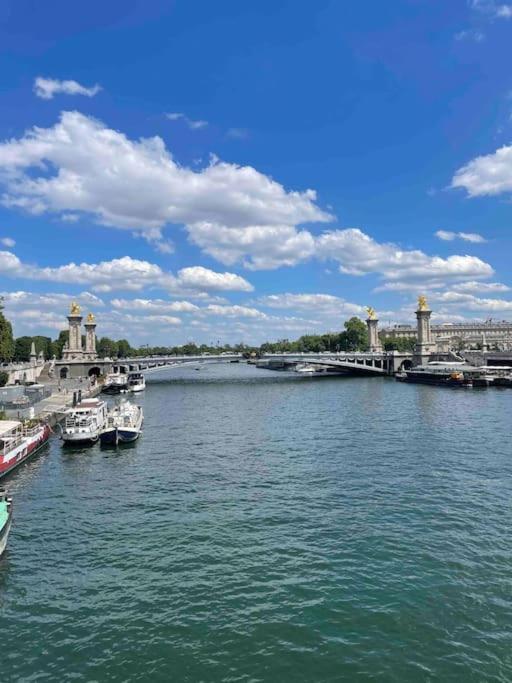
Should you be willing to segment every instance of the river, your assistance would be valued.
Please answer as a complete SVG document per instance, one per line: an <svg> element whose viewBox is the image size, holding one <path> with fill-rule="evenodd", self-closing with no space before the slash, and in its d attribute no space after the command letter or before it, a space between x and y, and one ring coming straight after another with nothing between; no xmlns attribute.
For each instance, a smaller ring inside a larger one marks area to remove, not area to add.
<svg viewBox="0 0 512 683"><path fill-rule="evenodd" d="M394 681L512 681L512 390L456 390L401 384L386 378L313 378L261 370L241 363L165 370L149 376L146 393L138 398L145 410L145 433L134 447L115 450L63 448L55 438L43 453L5 481L15 500L15 519L5 557L0 562L0 669L2 682L21 681Z"/></svg>

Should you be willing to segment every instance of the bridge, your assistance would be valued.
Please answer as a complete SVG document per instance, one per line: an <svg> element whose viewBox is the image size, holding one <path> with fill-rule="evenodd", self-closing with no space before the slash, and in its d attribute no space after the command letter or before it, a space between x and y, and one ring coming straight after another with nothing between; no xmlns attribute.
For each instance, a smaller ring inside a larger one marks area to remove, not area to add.
<svg viewBox="0 0 512 683"><path fill-rule="evenodd" d="M400 370L404 363L410 365L412 357L411 353L387 352L292 353L266 354L257 360L257 366L264 369L291 369L301 364L312 364L336 371L362 375L390 375ZM222 353L190 356L164 355L165 356L134 357L119 359L107 358L87 361L83 360L67 361L61 360L55 362L55 374L56 378L81 377L112 373L143 372L150 372L192 364L241 362L245 360L241 353Z"/></svg>

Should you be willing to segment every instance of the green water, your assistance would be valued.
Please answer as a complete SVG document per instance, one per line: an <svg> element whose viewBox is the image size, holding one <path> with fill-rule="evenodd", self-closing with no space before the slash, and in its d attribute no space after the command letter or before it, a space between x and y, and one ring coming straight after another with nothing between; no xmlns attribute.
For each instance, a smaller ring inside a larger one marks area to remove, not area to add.
<svg viewBox="0 0 512 683"><path fill-rule="evenodd" d="M2 682L19 681L512 681L512 390L453 390L401 384L386 379L308 378L259 370L243 365L227 365L154 374L141 401L146 417L144 437L134 447L116 451L63 449L58 441L7 481L15 502L15 516L7 553L0 563L0 677Z"/></svg>

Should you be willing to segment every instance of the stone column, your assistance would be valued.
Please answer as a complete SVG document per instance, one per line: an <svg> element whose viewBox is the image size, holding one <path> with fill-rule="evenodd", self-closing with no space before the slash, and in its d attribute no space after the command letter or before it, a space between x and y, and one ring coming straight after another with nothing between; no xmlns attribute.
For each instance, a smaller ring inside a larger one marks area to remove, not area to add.
<svg viewBox="0 0 512 683"><path fill-rule="evenodd" d="M80 312L80 306L76 303L72 303L71 306L70 313L67 317L69 325L69 338L67 348L63 353L64 360L70 360L74 358L81 358L83 354L81 334L81 330L82 316Z"/></svg>
<svg viewBox="0 0 512 683"><path fill-rule="evenodd" d="M30 358L30 363L32 366L36 366L37 362L37 356L34 342L33 341L31 345Z"/></svg>
<svg viewBox="0 0 512 683"><path fill-rule="evenodd" d="M415 364L420 364L428 362L430 355L437 350L437 345L432 336L430 324L430 319L432 312L428 306L425 296L420 296L418 300L418 308L416 312L417 322L417 340L414 352L414 360Z"/></svg>
<svg viewBox="0 0 512 683"><path fill-rule="evenodd" d="M368 329L368 335L369 351L379 353L383 351L383 349L378 333L378 319L375 314L372 308L372 311L366 321Z"/></svg>
<svg viewBox="0 0 512 683"><path fill-rule="evenodd" d="M88 358L93 360L97 358L96 347L96 335L95 331L96 327L96 323L94 315L91 313L89 313L86 320L85 325L86 334L85 347L85 353Z"/></svg>

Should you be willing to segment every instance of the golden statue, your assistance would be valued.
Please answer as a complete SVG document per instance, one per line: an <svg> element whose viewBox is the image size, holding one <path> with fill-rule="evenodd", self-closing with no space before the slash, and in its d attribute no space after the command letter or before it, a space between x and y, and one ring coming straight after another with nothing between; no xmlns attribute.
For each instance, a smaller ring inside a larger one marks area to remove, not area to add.
<svg viewBox="0 0 512 683"><path fill-rule="evenodd" d="M81 310L80 305L76 302L72 302L70 308L70 314L73 315L80 315Z"/></svg>
<svg viewBox="0 0 512 683"><path fill-rule="evenodd" d="M376 310L372 307L369 306L365 308L368 314L368 319L374 320L377 319L376 312Z"/></svg>
<svg viewBox="0 0 512 683"><path fill-rule="evenodd" d="M91 324L95 323L95 317L93 313L91 311L87 316L86 322L87 324Z"/></svg>
<svg viewBox="0 0 512 683"><path fill-rule="evenodd" d="M422 311L427 310L429 310L427 300L425 296L421 294L418 298L418 310Z"/></svg>

